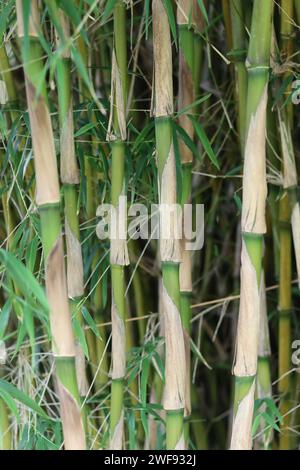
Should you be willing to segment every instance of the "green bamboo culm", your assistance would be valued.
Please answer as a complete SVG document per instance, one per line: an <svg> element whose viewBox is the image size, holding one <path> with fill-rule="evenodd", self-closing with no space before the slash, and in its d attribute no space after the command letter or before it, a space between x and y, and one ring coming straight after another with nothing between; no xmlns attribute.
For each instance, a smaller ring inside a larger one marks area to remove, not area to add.
<svg viewBox="0 0 300 470"><path fill-rule="evenodd" d="M270 182L268 190L268 202L272 224L272 232L274 256L274 266L276 279L279 279L279 256L280 252L279 247L278 213L278 200L279 188L275 180L274 182ZM279 147L278 130L276 113L272 109L272 104L269 99L267 114L267 133L268 139L267 154L269 164L275 173L280 173L280 162L277 157L279 153Z"/></svg>
<svg viewBox="0 0 300 470"><path fill-rule="evenodd" d="M8 408L4 400L1 397L0 402L0 450L12 450L12 436L11 427L9 419L9 415ZM2 372L0 369L0 377L2 376Z"/></svg>
<svg viewBox="0 0 300 470"><path fill-rule="evenodd" d="M291 434L289 430L291 423L291 417L289 413L291 406L291 376L289 372L291 368L290 354L291 338L292 281L292 241L291 218L294 236L300 228L299 211L299 205L297 201L297 173L291 133L293 122L293 107L292 102L285 102L292 90L290 83L286 88L282 105L278 109L278 113L281 147L283 183L283 193L280 198L279 203L279 298L278 306L279 320L278 374L279 378L278 387L280 398L280 413L284 417L281 427L281 432L279 438L279 450L287 450L291 449ZM293 52L293 29L292 20L294 12L294 0L281 0L280 23L280 43L281 55L284 61L289 61ZM288 84L289 71L282 77ZM296 257L300 247L295 246Z"/></svg>
<svg viewBox="0 0 300 470"><path fill-rule="evenodd" d="M29 113L33 146L36 178L36 201L39 209L45 264L46 289L50 310L50 325L52 336L52 345L55 358L55 366L57 389L59 397L65 450L85 449L85 435L80 403L75 366L75 344L68 302L60 213L60 197L57 166L52 128L48 107L46 86L43 78L43 54L38 37L40 33L38 3L34 0L30 3L30 15L26 15L23 9L23 2L18 0L16 4L18 33L21 48L25 78L27 101Z"/></svg>
<svg viewBox="0 0 300 470"><path fill-rule="evenodd" d="M193 0L193 10L192 14L193 36L194 43L193 48L194 55L193 62L193 77L195 89L195 99L199 99L200 88L200 84L202 69L203 58L205 46L204 34L205 28L205 20L202 12L199 6L198 0ZM194 109L195 109L195 114L198 114L200 105L196 105ZM207 0L203 0L203 4L206 10L207 6Z"/></svg>
<svg viewBox="0 0 300 470"><path fill-rule="evenodd" d="M107 332L105 326L101 324L104 323L101 274L102 276L101 260L103 257L101 246L98 241L96 247L89 239L90 250L94 252L91 263L92 279L96 279L91 298L91 309L94 314L94 318L97 324L101 325L98 327L99 337L95 337L95 333L87 329L86 334L90 358L90 364L96 391L104 390L108 382L108 359L106 349ZM84 170L85 192L85 206L87 219L90 226L94 228L94 222L96 213L97 191L99 182L97 174L93 165L91 155L93 151L97 152L98 142L93 135L86 134L82 138L87 142L83 145L84 153ZM82 106L85 104L89 109L89 103L92 99L92 93L80 74L78 74L79 96L79 101ZM76 42L76 46L86 71L89 67L89 50L83 35L78 35ZM83 115L87 114L90 120L97 126L97 119L95 113L89 114L89 110L83 109ZM76 0L77 8L85 14L86 5L82 0Z"/></svg>
<svg viewBox="0 0 300 470"><path fill-rule="evenodd" d="M200 25L202 18L197 2L193 0L180 0L177 5L177 19L179 43L179 70L178 75L179 79L178 92L178 111L188 108L194 103L196 96L196 91L198 83L195 76L195 66L200 70L200 64L196 57L200 52L198 47L199 41L197 41L198 35L196 28L202 29ZM190 318L191 312L190 305L190 301L192 293L192 266L191 253L186 248L186 240L182 240L182 262L180 265L180 292L181 314L184 333L186 360L186 381L184 434L186 446L188 449L189 439L189 419L191 412L190 343ZM182 186L181 203L183 211L185 204L191 203L192 193L192 178L193 156L192 152L182 140L179 144L180 158L182 166ZM192 140L194 139L194 129L192 120L188 116L189 111L180 115L178 121L181 126Z"/></svg>
<svg viewBox="0 0 300 470"><path fill-rule="evenodd" d="M294 3L295 9L295 10L298 26L300 23L300 0L295 0L295 5Z"/></svg>
<svg viewBox="0 0 300 470"><path fill-rule="evenodd" d="M173 104L172 57L170 31L167 13L161 0L152 0L154 59L154 106L156 147L159 181L160 225L160 256L162 268L162 295L163 317L165 336L165 385L163 406L166 411L166 449L184 449L183 421L185 402L185 351L183 330L180 313L179 265L181 261L181 247L179 241L176 237L176 230L181 222L175 210L172 214L170 210L177 201L176 178L176 169L173 142L172 124Z"/></svg>
<svg viewBox="0 0 300 470"><path fill-rule="evenodd" d="M18 115L14 110L9 108L13 107L17 97L13 78L8 59L5 41L0 44L0 78L2 94L1 101L1 108L8 111L6 115L7 120L13 122L17 119ZM7 239L7 246L9 250L12 240L11 235L15 225L14 215L11 209L11 203L6 191L4 191L6 179L4 174L0 181L1 193L1 199L5 224ZM1 164L2 166L5 158L4 152L1 148L0 157Z"/></svg>
<svg viewBox="0 0 300 470"><path fill-rule="evenodd" d="M261 275L262 279L262 284L260 300L259 336L258 343L257 383L256 385L257 393L257 399L272 399L272 390L271 363L270 359L271 355L269 328L267 310L267 306L264 277L266 277L263 270ZM268 426L266 421L262 417L260 424L260 432L257 440L258 448L266 450L271 448L274 435L273 429Z"/></svg>
<svg viewBox="0 0 300 470"><path fill-rule="evenodd" d="M112 379L110 413L110 450L122 449L124 438L124 393L126 366L126 348L125 319L126 315L125 276L125 266L129 264L129 259L126 238L126 226L124 234L120 232L119 217L122 212L122 206L125 196L125 177L124 173L125 165L126 119L127 89L127 59L126 36L126 3L122 0L118 0L114 8L114 44L112 60L112 76L111 113L107 138L111 143L111 203L115 211L117 221L116 233L111 235L110 257L112 292L111 318L112 322Z"/></svg>
<svg viewBox="0 0 300 470"><path fill-rule="evenodd" d="M245 141L246 111L247 87L248 78L247 75L247 70L245 61L246 57L246 38L245 15L244 6L242 0L230 0L230 10L232 29L232 49L230 57L234 63L235 68L236 86L236 95L239 139L242 154L244 153ZM270 348L269 331L264 281L264 273L262 273L262 283L260 299L259 331L258 348L257 379L257 396L261 399L272 397L272 391L270 365ZM273 437L273 431L268 429L267 431L260 434L258 445L267 449ZM266 428L266 422L262 420L261 425L261 429Z"/></svg>
<svg viewBox="0 0 300 470"><path fill-rule="evenodd" d="M246 58L246 34L244 20L244 12L242 0L230 0L230 12L232 29L232 44L233 48L230 54L230 59L233 61L235 69L236 87L236 96L237 106L238 124L239 138L242 152L244 152L245 140L246 112L247 88L247 70L245 62Z"/></svg>
<svg viewBox="0 0 300 470"><path fill-rule="evenodd" d="M14 122L17 116L13 109L8 108L8 104L13 107L16 100L16 92L7 54L5 41L0 44L0 72L1 98L1 111L5 112L7 106L6 120ZM11 202L6 189L7 183L2 166L5 159L5 153L1 148L0 155L0 165L2 175L0 184L1 200L5 229L5 240L1 239L1 243L5 243L8 250L11 250L13 239L12 235L15 228L15 219L11 205ZM13 446L11 425L9 417L9 409L4 399L1 396L0 401L0 450L11 450ZM1 341L0 344L1 353L0 370L0 378L4 377L6 372L5 366L6 358L6 348L5 343ZM8 280L13 291L18 294L17 287L12 280ZM14 308L17 306L14 301Z"/></svg>
<svg viewBox="0 0 300 470"><path fill-rule="evenodd" d="M279 353L278 374L279 378L278 389L280 396L280 411L282 416L287 415L282 423L279 441L279 446L280 450L290 450L290 435L289 428L290 417L288 413L291 407L291 398L290 394L291 388L291 383L289 371L291 367L290 359L291 337L291 308L292 304L291 279L292 270L291 259L291 233L290 218L291 214L288 193L285 191L280 200L279 205L279 228L280 250L280 266L279 289L279 302L278 306L279 314Z"/></svg>
<svg viewBox="0 0 300 470"><path fill-rule="evenodd" d="M248 81L246 114L243 189L242 224L241 283L240 303L236 345L236 356L234 368L235 382L234 413L230 448L234 450L242 449L246 450L252 448L252 423L257 365L259 323L260 319L260 304L263 287L262 262L263 258L263 237L266 230L265 213L266 195L267 197L265 142L267 98L267 93L269 74L271 38L273 10L273 0L267 0L263 2L255 0L253 6L252 20L248 55L246 63L248 71Z"/></svg>
<svg viewBox="0 0 300 470"><path fill-rule="evenodd" d="M58 51L61 55L57 65L57 81L59 112L60 134L60 177L63 184L65 224L65 233L67 253L67 285L70 309L75 322L76 320L83 328L83 322L81 312L82 301L84 293L83 263L80 239L79 221L77 211L78 200L77 189L79 182L79 172L75 154L73 112L71 62L70 51L68 43L70 40L70 26L69 21L62 10L56 8L56 3L51 1L47 3L55 10L57 19L58 37ZM83 405L85 402L89 387L86 374L86 368L84 352L81 344L76 339L76 370L79 392ZM83 411L85 429L87 429L87 408L84 404Z"/></svg>
<svg viewBox="0 0 300 470"><path fill-rule="evenodd" d="M230 0L222 0L222 9L224 20L226 36L227 47L230 51L232 47L233 38L232 37L231 19L230 4Z"/></svg>

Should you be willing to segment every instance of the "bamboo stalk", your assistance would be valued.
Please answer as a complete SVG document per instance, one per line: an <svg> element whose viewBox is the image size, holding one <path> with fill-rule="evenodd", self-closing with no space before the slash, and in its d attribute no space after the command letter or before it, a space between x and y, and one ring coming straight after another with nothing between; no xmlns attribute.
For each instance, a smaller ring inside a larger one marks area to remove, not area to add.
<svg viewBox="0 0 300 470"><path fill-rule="evenodd" d="M296 16L298 24L299 26L300 22L300 0L295 0L295 5L294 3L295 7Z"/></svg>
<svg viewBox="0 0 300 470"><path fill-rule="evenodd" d="M202 69L203 57L205 43L204 39L205 23L203 15L199 7L197 0L193 0L193 11L194 43L193 47L194 51L194 56L193 60L194 64L193 71L193 77L195 88L195 99L198 99L200 92L200 85ZM197 115L199 110L199 106L195 108L195 114ZM207 8L207 0L204 0L203 3L205 8Z"/></svg>
<svg viewBox="0 0 300 470"><path fill-rule="evenodd" d="M279 209L278 200L279 189L278 185L274 184L274 181L270 181L269 187L268 198L272 223L272 230L275 274L276 279L279 279L279 241L278 218ZM270 166L274 172L280 173L280 162L277 156L280 152L279 150L278 129L276 112L272 111L271 107L271 103L268 104L267 119L267 132L268 146L267 150L268 160Z"/></svg>
<svg viewBox="0 0 300 470"><path fill-rule="evenodd" d="M5 101L14 104L17 100L17 96L13 77L7 54L5 41L0 46L0 55L1 75L2 83L1 87L3 92L5 93L6 97ZM17 113L12 109L10 110L11 120L14 121L18 117ZM6 88L4 92L3 86Z"/></svg>
<svg viewBox="0 0 300 470"><path fill-rule="evenodd" d="M177 6L177 19L179 38L179 72L178 109L181 110L191 105L195 99L194 68L194 31L189 27L189 22L195 6L191 0L187 1L181 0ZM186 371L185 407L184 414L185 418L184 431L185 444L188 449L189 435L189 424L188 420L191 413L191 402L190 351L190 299L192 292L192 264L191 253L185 249L186 240L182 239L182 262L179 269L180 291L180 302L182 322L184 333L185 349ZM182 208L185 204L190 203L192 186L192 169L193 155L190 149L180 140L179 148L182 167L182 196L181 200ZM187 133L192 141L194 138L194 132L193 125L187 114L181 114L179 118L179 124Z"/></svg>
<svg viewBox="0 0 300 470"><path fill-rule="evenodd" d="M285 105L283 109L278 109L278 113L281 144L283 183L284 192L279 202L279 231L280 253L279 298L279 303L278 307L279 313L279 362L278 369L279 377L278 390L281 398L280 405L280 411L283 416L287 414L282 424L278 447L282 450L289 450L291 445L289 427L291 418L288 412L291 406L291 377L288 372L290 369L291 321L292 295L291 288L291 278L292 272L291 257L292 253L291 226L290 224L292 216L293 233L296 237L299 236L300 224L300 220L295 224L295 217L293 220L292 213L298 215L297 208L298 205L296 192L297 180L297 174L291 136L291 129L293 117L292 103ZM292 38L293 27L291 22L293 17L294 4L292 0L281 0L280 32L281 36L281 51L284 61L288 61L292 54L293 45ZM289 95L292 87L288 85L285 95ZM296 260L299 249L296 242L295 246ZM289 77L287 73L283 77L285 78Z"/></svg>
<svg viewBox="0 0 300 470"><path fill-rule="evenodd" d="M280 405L280 411L282 415L288 412L291 406L290 397L290 374L286 373L290 370L291 320L291 241L290 218L290 207L287 193L285 192L280 200L279 217L280 256L279 300L278 310L279 308L279 364L278 371L279 377L278 390L281 398ZM289 430L285 429L288 425L290 418L288 415L284 420L281 431L279 443L280 450L288 450L290 447L290 441Z"/></svg>
<svg viewBox="0 0 300 470"><path fill-rule="evenodd" d="M244 162L242 223L241 284L241 293L238 326L237 333L236 356L234 368L235 382L234 415L230 449L252 449L252 436L251 432L254 401L255 381L257 370L258 333L260 313L260 299L262 288L262 274L263 236L266 231L265 214L265 207L267 191L266 182L266 168L265 145L267 94L267 89L269 73L273 0L267 0L262 4L259 0L254 0L250 40L247 60L248 74L247 108L246 113L246 138Z"/></svg>
<svg viewBox="0 0 300 470"><path fill-rule="evenodd" d="M124 437L124 383L126 371L126 352L125 325L126 309L125 286L125 266L129 264L129 258L126 240L122 239L118 233L116 239L111 239L110 257L112 290L112 304L111 308L112 328L112 376L110 418L110 450L122 449ZM112 61L111 111L110 124L107 137L111 142L112 155L111 168L111 201L118 217L121 201L121 197L125 195L125 180L124 176L125 158L126 124L127 82L127 59L126 36L126 6L124 0L118 0L114 8L114 45Z"/></svg>
<svg viewBox="0 0 300 470"><path fill-rule="evenodd" d="M13 450L13 442L12 427L10 421L9 414L9 410L7 404L1 396L0 401L0 450ZM0 344L0 378L5 375L5 370L6 354L5 345L2 341Z"/></svg>
<svg viewBox="0 0 300 470"><path fill-rule="evenodd" d="M89 353L92 359L91 364L92 373L95 378L95 386L97 390L102 389L104 385L108 383L108 360L106 352L107 332L104 326L99 328L99 334L101 339L96 337L92 331L87 331L86 335L89 349ZM97 149L98 143L94 141L94 137L86 136L83 139L87 141L84 146L84 173L85 177L86 215L89 222L93 227L96 211L96 197L95 197L98 181L90 158L91 150ZM101 266L99 266L99 261L102 257L100 248L97 248L92 259L91 268L93 274L92 278L96 277L97 281L92 298L92 309L97 323L103 323ZM84 66L88 71L89 63L89 51L83 37L79 35L76 41L76 46L81 56ZM79 102L84 103L92 98L90 91L81 76L78 76L79 92ZM97 126L97 120L94 112L91 119ZM84 6L80 0L76 0L78 7L83 8Z"/></svg>
<svg viewBox="0 0 300 470"><path fill-rule="evenodd" d="M195 101L197 85L195 81L195 67L200 65L195 63L196 52L199 53L195 39L196 35L193 28L190 24L190 17L193 21L197 20L196 27L201 28L200 24L203 20L196 1L190 0L180 0L177 6L177 19L179 39L179 64L178 107L179 111L188 107ZM181 314L184 333L186 360L186 378L185 409L184 413L185 419L184 432L186 445L188 448L189 436L189 424L188 420L191 413L191 406L190 347L190 335L191 331L190 324L190 298L192 294L192 265L191 252L185 249L186 240L182 239L182 262L179 269L180 283L180 294ZM180 156L182 167L182 194L181 201L182 207L191 202L192 192L192 176L193 154L183 141L180 141L179 146ZM179 118L179 124L185 131L192 141L194 139L194 130L192 122L187 114L181 114Z"/></svg>
<svg viewBox="0 0 300 470"><path fill-rule="evenodd" d="M283 172L284 188L288 191L291 208L291 220L293 241L299 288L300 286L300 207L297 196L297 186L298 182L292 136L293 116L293 106L291 102L286 102L283 109L278 110L283 166L282 165ZM293 52L293 40L292 42L293 26L291 22L294 11L292 0L282 0L281 5L281 47L283 59L288 62ZM285 96L288 98L292 92L292 85L290 82L285 92ZM290 78L288 70L284 75L283 80Z"/></svg>
<svg viewBox="0 0 300 470"><path fill-rule="evenodd" d="M222 8L224 19L226 35L227 48L230 50L232 49L232 42L233 38L232 36L231 19L230 4L230 0L222 0Z"/></svg>
<svg viewBox="0 0 300 470"><path fill-rule="evenodd" d="M60 177L63 184L65 225L65 231L67 254L67 285L70 309L72 313L82 327L83 325L81 310L82 298L84 294L83 263L80 240L79 221L77 213L77 204L78 200L77 191L77 186L79 183L79 172L75 154L73 111L71 64L70 52L66 44L70 38L70 25L68 19L65 15L62 10L57 10L57 20L60 25L60 30L63 36L58 38L58 47L63 47L62 57L57 66L57 80L59 111L60 133ZM85 358L83 349L78 340L75 341L76 354L76 360L75 360L77 380L81 402L84 404L89 387L87 380ZM87 413L86 406L84 406L85 427L87 430ZM60 31L56 32L60 37Z"/></svg>
<svg viewBox="0 0 300 470"><path fill-rule="evenodd" d="M166 421L166 441L167 449L184 449L183 424L183 418L185 403L185 360L184 339L180 313L179 265L181 261L180 244L175 235L180 223L175 212L169 221L161 209L160 220L160 254L162 269L163 284L162 288L166 350L165 371L164 408L167 412ZM171 46L170 33L167 14L161 0L152 0L154 59L154 106L156 145L156 150L159 178L159 204L165 204L169 208L177 202L176 185L176 172L172 133L173 95ZM170 229L169 238L166 238L163 232L167 224Z"/></svg>
<svg viewBox="0 0 300 470"><path fill-rule="evenodd" d="M12 435L10 427L9 417L8 410L7 406L3 399L0 399L0 450L11 450L12 448Z"/></svg>
<svg viewBox="0 0 300 470"><path fill-rule="evenodd" d="M244 17L244 12L242 2L241 0L230 0L230 12L232 28L232 45L233 47L231 55L235 67L236 87L237 112L238 116L238 126L240 141L242 152L244 151L245 143L246 110L247 90L247 71L245 63L246 55L246 47Z"/></svg>
<svg viewBox="0 0 300 470"><path fill-rule="evenodd" d="M60 199L57 167L52 128L47 102L47 95L45 86L41 87L41 93L37 95L43 71L42 53L38 38L39 24L39 13L37 1L32 0L28 29L28 36L25 37L26 26L24 22L24 18L22 1L17 0L17 16L18 34L21 45L25 78L27 100L30 120L33 146L36 178L36 201L39 209L45 264L46 290L50 308L50 322L58 392L60 401L60 409L63 429L65 450L85 449L85 436L80 407L80 403L75 368L75 346L68 301L60 216Z"/></svg>
<svg viewBox="0 0 300 470"><path fill-rule="evenodd" d="M260 313L259 330L258 353L257 378L257 396L259 399L272 398L272 383L270 365L271 350L270 343L266 296L265 287L264 272L262 272L262 286L260 302ZM272 428L268 428L267 422L262 418L260 426L262 433L259 437L259 444L263 449L268 450L272 442L274 433Z"/></svg>

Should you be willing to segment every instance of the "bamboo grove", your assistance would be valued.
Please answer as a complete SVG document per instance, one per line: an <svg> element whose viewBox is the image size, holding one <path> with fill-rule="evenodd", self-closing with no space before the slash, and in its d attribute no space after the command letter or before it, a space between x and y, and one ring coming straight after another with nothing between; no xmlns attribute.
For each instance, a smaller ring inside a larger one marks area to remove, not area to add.
<svg viewBox="0 0 300 470"><path fill-rule="evenodd" d="M300 200L298 191L300 92L300 0L35 0L1 0L0 5L0 165L0 450L73 450L188 450L294 450L300 446Z"/></svg>

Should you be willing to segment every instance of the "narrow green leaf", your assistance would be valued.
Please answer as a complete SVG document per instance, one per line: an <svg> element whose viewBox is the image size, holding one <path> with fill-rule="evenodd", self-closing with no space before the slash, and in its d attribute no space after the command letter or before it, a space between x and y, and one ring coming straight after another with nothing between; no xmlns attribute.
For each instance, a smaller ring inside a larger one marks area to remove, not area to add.
<svg viewBox="0 0 300 470"><path fill-rule="evenodd" d="M207 362L202 354L192 339L190 337L190 341L191 351L198 356L198 357L208 369L212 370L212 368Z"/></svg>
<svg viewBox="0 0 300 470"><path fill-rule="evenodd" d="M176 46L177 48L177 27L174 14L173 7L171 0L163 0L163 2L168 18L172 35Z"/></svg>
<svg viewBox="0 0 300 470"><path fill-rule="evenodd" d="M5 303L3 307L0 312L0 340L4 337L6 329L9 320L10 312L11 314L12 303L10 299L8 299Z"/></svg>
<svg viewBox="0 0 300 470"><path fill-rule="evenodd" d="M203 0L197 0L197 2L202 13L204 17L206 22L209 23L207 12L204 4Z"/></svg>
<svg viewBox="0 0 300 470"><path fill-rule="evenodd" d="M14 280L22 292L25 298L32 294L47 311L49 309L47 300L44 291L38 283L32 273L11 253L5 250L0 249L0 261L3 263L10 275Z"/></svg>
<svg viewBox="0 0 300 470"><path fill-rule="evenodd" d="M216 167L220 171L220 167L215 154L204 130L200 123L191 115L189 115L189 119L190 118L192 122L196 133L200 141L203 146L205 151L208 155L211 161Z"/></svg>
<svg viewBox="0 0 300 470"><path fill-rule="evenodd" d="M87 123L78 130L74 135L74 137L78 137L82 135L87 133L90 130L96 127L97 126L93 123Z"/></svg>
<svg viewBox="0 0 300 470"><path fill-rule="evenodd" d="M1 44L3 37L3 35L8 25L7 24L8 19L15 3L15 0L10 0L7 4L1 7L0 14L0 44Z"/></svg>
<svg viewBox="0 0 300 470"><path fill-rule="evenodd" d="M147 400L147 386L149 377L150 365L150 358L148 357L143 360L142 364L141 381L140 394L141 392L141 401L144 406L146 406Z"/></svg>
<svg viewBox="0 0 300 470"><path fill-rule="evenodd" d="M15 417L18 423L19 425L20 423L20 417L18 409L16 404L14 400L8 392L0 388L0 396L6 404L9 409Z"/></svg>
<svg viewBox="0 0 300 470"><path fill-rule="evenodd" d="M112 12L114 8L116 3L117 3L117 0L108 0L106 3L106 5L103 13L102 20L104 22L106 21Z"/></svg>
<svg viewBox="0 0 300 470"><path fill-rule="evenodd" d="M50 419L49 417L37 403L23 392L13 385L9 383L5 380L4 379L0 379L0 390L5 392L9 394L10 396L26 406L33 411L37 413L42 417L46 419Z"/></svg>
<svg viewBox="0 0 300 470"><path fill-rule="evenodd" d="M74 317L72 320L75 335L79 342L87 359L88 361L89 359L89 355L88 348L83 329L80 324L78 320Z"/></svg>
<svg viewBox="0 0 300 470"><path fill-rule="evenodd" d="M94 320L86 308L87 307L82 307L82 314L86 322L91 329L94 333L99 339L102 339L97 326Z"/></svg>

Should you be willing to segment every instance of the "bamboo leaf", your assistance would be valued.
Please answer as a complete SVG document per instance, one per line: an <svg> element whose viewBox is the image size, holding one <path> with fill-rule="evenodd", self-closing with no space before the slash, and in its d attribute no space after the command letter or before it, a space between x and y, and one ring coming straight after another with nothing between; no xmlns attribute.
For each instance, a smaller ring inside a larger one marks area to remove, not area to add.
<svg viewBox="0 0 300 470"><path fill-rule="evenodd" d="M30 305L25 304L24 313L24 323L29 339L31 349L32 353L33 361L34 363L35 342L34 321L34 319L32 311L29 306Z"/></svg>
<svg viewBox="0 0 300 470"><path fill-rule="evenodd" d="M191 120L193 124L196 134L204 148L205 151L208 155L211 161L216 167L220 171L220 167L215 154L213 150L205 132L202 126L201 125L193 116L189 115L189 117Z"/></svg>
<svg viewBox="0 0 300 470"><path fill-rule="evenodd" d="M192 151L193 155L197 158L199 153L195 144L191 138L189 136L185 130L174 121L173 120L173 124L177 132L180 136L180 137L187 147Z"/></svg>
<svg viewBox="0 0 300 470"><path fill-rule="evenodd" d="M108 18L112 12L117 2L117 0L108 0L106 3L106 5L103 14L102 21L105 22Z"/></svg>
<svg viewBox="0 0 300 470"><path fill-rule="evenodd" d="M68 0L59 0L59 5L69 18L76 27L80 24L81 18L78 7L76 7L75 2ZM79 32L86 36L83 29Z"/></svg>
<svg viewBox="0 0 300 470"><path fill-rule="evenodd" d="M33 272L36 261L39 243L39 239L36 235L29 243L26 252L26 265L29 270L29 271Z"/></svg>
<svg viewBox="0 0 300 470"><path fill-rule="evenodd" d="M26 331L25 322L23 321L18 323L20 324L19 325L17 338L15 348L13 354L13 358L15 357L20 350L20 348L23 342L26 335Z"/></svg>
<svg viewBox="0 0 300 470"><path fill-rule="evenodd" d="M96 127L97 126L93 123L87 123L78 130L74 135L75 138L87 133L90 130Z"/></svg>
<svg viewBox="0 0 300 470"><path fill-rule="evenodd" d="M72 321L75 334L83 350L85 357L86 355L87 360L89 360L89 355L87 343L86 341L84 332L78 320L74 317L73 317Z"/></svg>
<svg viewBox="0 0 300 470"><path fill-rule="evenodd" d="M176 46L177 48L177 28L174 13L172 3L170 0L163 0L163 2L168 18L172 35Z"/></svg>
<svg viewBox="0 0 300 470"><path fill-rule="evenodd" d="M14 400L8 392L2 389L0 384L0 396L4 401L9 409L15 417L19 425L20 423L20 417L18 409L16 404Z"/></svg>
<svg viewBox="0 0 300 470"><path fill-rule="evenodd" d="M103 340L102 339L97 326L94 320L86 308L86 307L83 306L82 309L82 314L86 322L91 329L97 337L101 340Z"/></svg>
<svg viewBox="0 0 300 470"><path fill-rule="evenodd" d="M206 367L210 370L212 370L212 368L205 359L204 357L192 339L193 338L190 338L190 342L192 353L193 351L196 355Z"/></svg>
<svg viewBox="0 0 300 470"><path fill-rule="evenodd" d="M7 27L7 21L9 17L15 3L15 0L10 0L5 6L1 8L0 15L0 44L1 44L3 37L3 35Z"/></svg>
<svg viewBox="0 0 300 470"><path fill-rule="evenodd" d="M12 303L10 299L8 299L5 303L0 312L0 340L4 337L5 333L12 307Z"/></svg>
<svg viewBox="0 0 300 470"><path fill-rule="evenodd" d="M136 427L135 416L133 410L129 410L127 413L127 420L129 435L129 449L132 450L136 450L137 447L136 442Z"/></svg>
<svg viewBox="0 0 300 470"><path fill-rule="evenodd" d="M22 292L26 299L29 295L33 295L37 299L44 309L49 310L48 303L44 291L38 283L32 273L11 253L5 250L0 249L0 261L3 263L11 277L13 278Z"/></svg>
<svg viewBox="0 0 300 470"><path fill-rule="evenodd" d="M141 401L144 406L146 406L147 400L147 386L149 377L150 365L150 358L148 357L144 359L142 363L141 382L140 392L141 396Z"/></svg>
<svg viewBox="0 0 300 470"><path fill-rule="evenodd" d="M23 392L13 385L9 383L3 379L0 379L0 391L3 391L8 394L13 398L26 406L33 411L37 413L42 417L46 419L50 419L50 418L37 403Z"/></svg>
<svg viewBox="0 0 300 470"><path fill-rule="evenodd" d="M208 17L205 5L204 4L203 0L197 0L197 2L202 13L204 17L206 22L209 23Z"/></svg>

